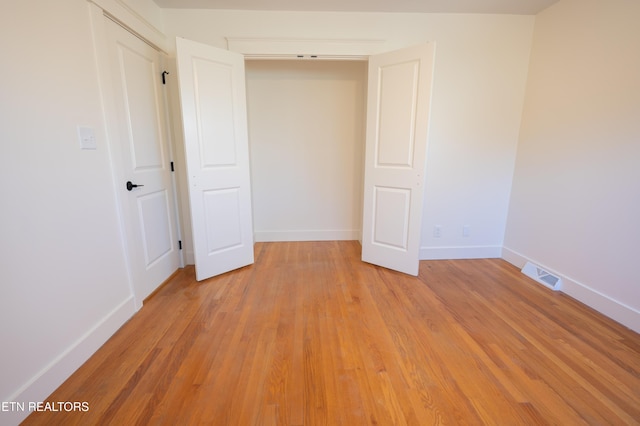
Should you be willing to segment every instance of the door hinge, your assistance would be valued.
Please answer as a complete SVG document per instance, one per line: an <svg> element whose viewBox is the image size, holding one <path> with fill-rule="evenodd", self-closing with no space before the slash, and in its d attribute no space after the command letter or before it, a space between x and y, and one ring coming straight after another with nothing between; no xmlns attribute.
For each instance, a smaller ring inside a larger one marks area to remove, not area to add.
<svg viewBox="0 0 640 426"><path fill-rule="evenodd" d="M164 86L166 83L166 75L170 74L168 73L170 72L164 71L162 73L162 82Z"/></svg>
<svg viewBox="0 0 640 426"><path fill-rule="evenodd" d="M176 171L174 169L174 162L172 161L171 160L170 165L171 172L172 172Z"/></svg>
<svg viewBox="0 0 640 426"><path fill-rule="evenodd" d="M180 240L179 239L178 244L179 250L182 250L182 241Z"/></svg>

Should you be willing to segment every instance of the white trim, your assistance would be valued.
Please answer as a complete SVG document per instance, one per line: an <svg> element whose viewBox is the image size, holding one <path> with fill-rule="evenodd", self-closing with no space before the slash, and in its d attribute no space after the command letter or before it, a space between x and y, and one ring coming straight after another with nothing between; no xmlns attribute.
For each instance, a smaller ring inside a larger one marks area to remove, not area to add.
<svg viewBox="0 0 640 426"><path fill-rule="evenodd" d="M362 39L308 39L286 38L255 38L227 37L227 46L229 50L243 54L246 59L297 59L297 55L303 55L307 59L361 60L366 60L370 55L380 53L386 50L384 40ZM318 58L309 58L316 55Z"/></svg>
<svg viewBox="0 0 640 426"><path fill-rule="evenodd" d="M254 232L254 242L260 242L296 241L325 241L348 240L360 240L360 230L354 230L296 230L274 231L260 231Z"/></svg>
<svg viewBox="0 0 640 426"><path fill-rule="evenodd" d="M562 274L557 274L563 279L563 285L561 291L566 294L625 326L636 332L640 333L640 311L610 297L588 286ZM524 255L506 247L503 247L502 254L502 258L521 269L528 261L538 265L544 269L548 269L547 267L534 259L530 259Z"/></svg>
<svg viewBox="0 0 640 426"><path fill-rule="evenodd" d="M502 248L502 253L501 257L508 262L520 269L522 269L529 260L524 256L517 252L505 247ZM541 264L540 266L544 268Z"/></svg>
<svg viewBox="0 0 640 426"><path fill-rule="evenodd" d="M173 210L174 226L177 241L182 241L182 247L184 247L184 242L182 226L183 222L182 213L179 203L181 199L179 189L178 178L175 169L178 163L177 156L176 142L174 137L176 133L174 128L174 124L171 113L171 97L169 87L163 84L162 94L164 98L164 115L166 126L167 145L169 152L171 168L172 168L171 177L171 184L173 191L173 196L171 202ZM171 66L176 62L170 61L166 53L161 52L163 70L171 69L174 76L178 72ZM184 268L185 262L184 250L178 250L179 264L180 268Z"/></svg>
<svg viewBox="0 0 640 426"><path fill-rule="evenodd" d="M420 252L420 260L434 260L457 259L501 258L501 246L454 246L452 247L421 247Z"/></svg>
<svg viewBox="0 0 640 426"><path fill-rule="evenodd" d="M164 52L168 52L168 45L166 37L162 30L153 25L121 0L86 0L94 4L104 11L104 13L110 17L115 21L124 25L127 29L158 49Z"/></svg>
<svg viewBox="0 0 640 426"><path fill-rule="evenodd" d="M282 54L275 54L271 55L267 54L244 54L245 60L294 60L298 61L302 60L315 61L327 60L334 61L368 61L369 56L365 55L312 55Z"/></svg>
<svg viewBox="0 0 640 426"><path fill-rule="evenodd" d="M131 295L118 305L100 321L43 368L14 393L7 397L6 401L25 402L34 402L43 401L86 361L126 322L136 313L135 301ZM2 424L19 423L29 415L28 411L23 412L18 411L2 413Z"/></svg>

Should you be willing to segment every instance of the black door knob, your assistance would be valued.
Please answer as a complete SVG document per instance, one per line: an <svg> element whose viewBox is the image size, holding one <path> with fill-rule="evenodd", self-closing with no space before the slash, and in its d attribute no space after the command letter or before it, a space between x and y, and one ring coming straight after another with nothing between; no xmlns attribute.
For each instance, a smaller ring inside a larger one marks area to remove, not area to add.
<svg viewBox="0 0 640 426"><path fill-rule="evenodd" d="M143 185L134 184L130 181L127 181L126 183L126 187L128 191L130 191L134 188L145 186Z"/></svg>

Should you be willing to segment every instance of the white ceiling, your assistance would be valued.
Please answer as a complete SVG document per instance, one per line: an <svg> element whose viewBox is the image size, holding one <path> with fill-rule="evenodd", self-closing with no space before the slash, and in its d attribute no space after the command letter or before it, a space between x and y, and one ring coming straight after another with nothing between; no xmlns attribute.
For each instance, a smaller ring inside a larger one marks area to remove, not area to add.
<svg viewBox="0 0 640 426"><path fill-rule="evenodd" d="M364 12L460 13L512 14L534 15L560 0L153 0L162 8L255 10L298 11L341 11Z"/></svg>

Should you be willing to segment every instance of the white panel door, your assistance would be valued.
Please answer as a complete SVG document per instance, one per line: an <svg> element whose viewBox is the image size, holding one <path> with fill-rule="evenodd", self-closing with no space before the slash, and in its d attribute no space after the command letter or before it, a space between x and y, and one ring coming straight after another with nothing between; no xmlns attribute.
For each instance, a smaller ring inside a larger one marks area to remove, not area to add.
<svg viewBox="0 0 640 426"><path fill-rule="evenodd" d="M368 262L412 275L418 275L423 198L423 188L430 106L434 53L434 44L422 45L369 57L367 119L363 216L362 260Z"/></svg>
<svg viewBox="0 0 640 426"><path fill-rule="evenodd" d="M184 39L177 38L177 59L183 122L194 247L197 281L250 264L254 262L250 179L246 107L244 60L242 55Z"/></svg>
<svg viewBox="0 0 640 426"><path fill-rule="evenodd" d="M116 162L122 164L117 174L127 245L126 249L136 300L139 304L174 272L180 265L173 200L173 186L170 167L170 159L161 78L163 57L160 52L109 19L105 18L109 56L111 81L113 85L113 110L116 115L110 128ZM127 182L139 186L127 188Z"/></svg>

